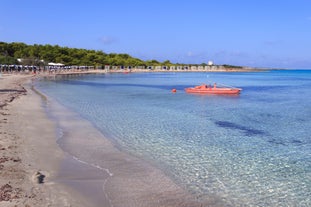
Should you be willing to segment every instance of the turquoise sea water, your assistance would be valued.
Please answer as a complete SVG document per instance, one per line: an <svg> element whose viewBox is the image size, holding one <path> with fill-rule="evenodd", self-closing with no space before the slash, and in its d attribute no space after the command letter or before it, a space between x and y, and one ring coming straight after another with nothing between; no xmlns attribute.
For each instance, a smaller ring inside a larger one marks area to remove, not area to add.
<svg viewBox="0 0 311 207"><path fill-rule="evenodd" d="M217 196L230 206L311 206L311 70L283 70L251 73L150 73L87 75L78 76L72 75L43 80L37 83L37 88L46 94L93 123L104 135L114 141L121 149L144 159L160 168L179 184L198 197ZM216 82L234 86L244 89L239 96L198 95L186 94L183 88L207 82L212 83ZM177 93L171 93L171 88L177 88Z"/></svg>

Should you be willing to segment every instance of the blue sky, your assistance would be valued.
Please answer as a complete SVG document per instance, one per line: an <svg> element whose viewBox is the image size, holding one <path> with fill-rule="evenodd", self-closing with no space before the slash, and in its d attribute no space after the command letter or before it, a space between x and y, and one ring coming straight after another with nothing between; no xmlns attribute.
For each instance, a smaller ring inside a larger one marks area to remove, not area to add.
<svg viewBox="0 0 311 207"><path fill-rule="evenodd" d="M227 64L260 67L299 68L311 68L311 0L144 0L87 0L1 0L0 41L9 42L23 42L27 44L47 44L89 49L101 50L107 53L126 53L132 56L145 60L155 59L159 61L169 60L174 63L207 63L210 59L216 64Z"/></svg>

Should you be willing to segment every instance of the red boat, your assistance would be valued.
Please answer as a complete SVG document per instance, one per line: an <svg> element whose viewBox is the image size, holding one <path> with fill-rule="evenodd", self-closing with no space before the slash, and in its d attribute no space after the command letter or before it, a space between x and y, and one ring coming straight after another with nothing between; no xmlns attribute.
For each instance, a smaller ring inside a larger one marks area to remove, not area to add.
<svg viewBox="0 0 311 207"><path fill-rule="evenodd" d="M185 88L185 91L188 93L205 94L220 94L224 95L226 94L231 95L238 94L240 93L242 89L238 88L228 87L217 87L216 82L213 86L204 84L198 86L187 88Z"/></svg>

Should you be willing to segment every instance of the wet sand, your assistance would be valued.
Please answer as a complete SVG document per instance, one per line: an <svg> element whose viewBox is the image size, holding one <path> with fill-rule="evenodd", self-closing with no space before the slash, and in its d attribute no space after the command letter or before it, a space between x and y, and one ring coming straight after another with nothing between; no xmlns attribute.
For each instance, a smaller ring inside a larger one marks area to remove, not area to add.
<svg viewBox="0 0 311 207"><path fill-rule="evenodd" d="M1 132L0 149L0 176L0 206L7 206L91 206L131 207L144 206L148 207L175 206L221 206L218 199L198 200L175 183L161 171L149 164L118 149L95 128L87 121L70 111L59 106L51 109L56 119L49 117L45 110L46 104L55 104L51 102L45 102L40 94L33 90L31 83L33 77L29 75L7 75L0 78L1 101L4 103L0 110L0 128ZM61 128L63 137L59 139L58 133ZM9 97L8 100L3 101L3 97ZM9 98L15 92L14 98Z"/></svg>

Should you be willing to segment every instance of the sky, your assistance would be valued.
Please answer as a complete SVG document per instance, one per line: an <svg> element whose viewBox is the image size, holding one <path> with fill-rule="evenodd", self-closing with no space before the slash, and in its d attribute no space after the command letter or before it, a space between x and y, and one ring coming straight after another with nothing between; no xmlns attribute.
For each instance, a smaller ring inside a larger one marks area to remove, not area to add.
<svg viewBox="0 0 311 207"><path fill-rule="evenodd" d="M161 61L169 60L173 63L202 64L212 60L215 64L225 64L255 67L286 68L300 69L311 68L311 0L52 0L0 0L0 41L9 43L14 42L22 42L28 44L47 44L60 46L98 50L108 53L125 53L143 60L156 60Z"/></svg>

